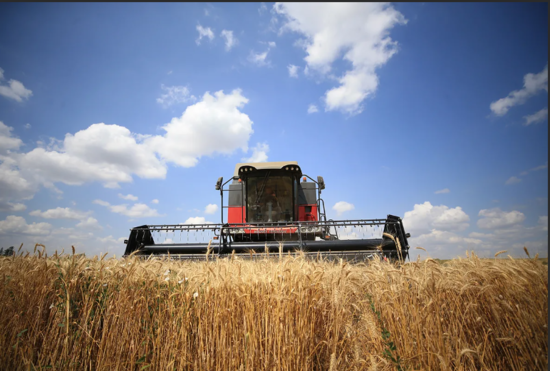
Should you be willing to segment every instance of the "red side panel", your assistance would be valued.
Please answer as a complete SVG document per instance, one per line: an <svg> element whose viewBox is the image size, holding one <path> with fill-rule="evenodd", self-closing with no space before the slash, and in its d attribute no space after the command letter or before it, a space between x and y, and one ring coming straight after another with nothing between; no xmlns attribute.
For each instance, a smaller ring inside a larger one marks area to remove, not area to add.
<svg viewBox="0 0 550 371"><path fill-rule="evenodd" d="M311 205L299 205L299 211L298 220L301 221L317 221L318 219L317 207L316 203Z"/></svg>
<svg viewBox="0 0 550 371"><path fill-rule="evenodd" d="M245 207L237 206L229 206L228 209L228 222L229 224L238 223L245 223L245 220L244 220L246 213Z"/></svg>

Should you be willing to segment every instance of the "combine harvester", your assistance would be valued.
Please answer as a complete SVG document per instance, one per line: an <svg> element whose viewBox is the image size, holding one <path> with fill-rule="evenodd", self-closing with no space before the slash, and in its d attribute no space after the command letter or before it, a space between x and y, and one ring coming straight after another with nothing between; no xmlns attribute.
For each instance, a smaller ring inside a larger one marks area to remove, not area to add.
<svg viewBox="0 0 550 371"><path fill-rule="evenodd" d="M323 178L319 175L316 180L302 173L297 162L238 163L232 177L224 183L222 176L218 180L214 189L221 191L221 223L161 225L144 225L131 229L124 256L132 254L145 257L153 256L186 259L204 259L210 256L228 257L232 255L246 258L264 256L271 253L290 254L302 253L309 257L338 258L354 261L362 261L377 255L390 259L404 260L408 255L409 246L407 240L410 235L405 233L401 218L391 215L384 219L338 220L326 219L325 206L320 192L326 188ZM224 192L228 193L228 206L224 205ZM224 215L226 208L228 221L224 223Z"/></svg>

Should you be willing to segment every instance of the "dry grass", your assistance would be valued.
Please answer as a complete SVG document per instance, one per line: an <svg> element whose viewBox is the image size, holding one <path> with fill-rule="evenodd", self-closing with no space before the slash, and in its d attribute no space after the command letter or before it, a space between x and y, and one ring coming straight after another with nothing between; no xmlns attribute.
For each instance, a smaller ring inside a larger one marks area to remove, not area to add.
<svg viewBox="0 0 550 371"><path fill-rule="evenodd" d="M301 258L250 262L237 260L188 263L157 261L87 259L79 256L48 257L33 255L0 258L0 325L0 366L4 369L144 370L388 370L392 369L415 370L479 369L494 370L546 370L548 362L547 323L548 275L546 266L536 259L479 259L474 255L441 265L432 260L408 263L398 267L381 261L372 261L369 266L307 261Z"/></svg>

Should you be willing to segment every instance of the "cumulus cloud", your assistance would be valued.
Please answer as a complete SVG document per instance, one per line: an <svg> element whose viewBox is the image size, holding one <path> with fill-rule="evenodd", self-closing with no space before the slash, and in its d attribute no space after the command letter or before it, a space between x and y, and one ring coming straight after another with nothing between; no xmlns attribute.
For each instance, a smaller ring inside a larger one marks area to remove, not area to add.
<svg viewBox="0 0 550 371"><path fill-rule="evenodd" d="M222 30L220 36L225 39L225 47L226 51L228 51L236 45L237 45L238 41L236 37L234 36L233 31L229 30Z"/></svg>
<svg viewBox="0 0 550 371"><path fill-rule="evenodd" d="M438 230L435 229L427 233L414 238L414 246L422 246L420 247L439 245L478 245L483 242L479 238L465 237L459 235L453 232Z"/></svg>
<svg viewBox="0 0 550 371"><path fill-rule="evenodd" d="M105 187L116 188L122 182L132 182L134 175L147 179L164 179L167 171L166 161L185 167L196 166L201 156L216 154L229 154L238 149L248 152L248 140L253 132L251 119L240 110L249 101L237 89L229 94L225 94L221 91L211 94L205 93L201 101L186 108L181 117L177 117L163 127L165 134L153 136L132 133L127 128L117 125L95 124L74 134L66 134L64 141L54 141L53 145L38 147L27 153L12 153L1 158L0 171L0 201L31 198L40 184L55 190L54 183L61 182L70 185L80 185L87 182L100 181ZM11 134L11 128L1 124L0 129L0 144L5 151L19 148L22 142Z"/></svg>
<svg viewBox="0 0 550 371"><path fill-rule="evenodd" d="M8 202L14 199L31 199L37 189L37 185L22 174L17 163L17 151L23 143L20 139L16 137L12 134L13 128L6 125L0 121L0 204L3 209L11 209Z"/></svg>
<svg viewBox="0 0 550 371"><path fill-rule="evenodd" d="M38 188L37 183L32 180L32 174L28 174L28 177L23 175L17 165L16 159L8 158L0 159L4 161L0 165L0 202L8 202L14 199L31 199L37 190Z"/></svg>
<svg viewBox="0 0 550 371"><path fill-rule="evenodd" d="M276 43L271 41L272 42L267 42L268 47L267 48L264 52L260 52L258 53L254 51L251 51L248 57L248 61L259 66L268 66L271 64L270 63L267 59L268 54L272 48L276 47Z"/></svg>
<svg viewBox="0 0 550 371"><path fill-rule="evenodd" d="M524 85L522 89L510 92L507 96L491 103L490 106L491 111L498 116L502 116L506 114L511 107L525 103L530 97L543 90L548 91L548 66L547 64L543 70L537 74L529 73L524 76Z"/></svg>
<svg viewBox="0 0 550 371"><path fill-rule="evenodd" d="M297 78L298 78L298 74L299 66L295 66L295 65L290 64L287 66L288 72L290 77Z"/></svg>
<svg viewBox="0 0 550 371"><path fill-rule="evenodd" d="M454 208L450 208L445 205L434 206L427 201L422 204L415 204L413 210L405 212L403 222L406 231L412 234L419 235L429 233L434 230L445 231L463 231L469 227L469 216L458 206Z"/></svg>
<svg viewBox="0 0 550 371"><path fill-rule="evenodd" d="M205 217L190 217L183 223L181 224L213 224L212 222L208 221L206 221Z"/></svg>
<svg viewBox="0 0 550 371"><path fill-rule="evenodd" d="M161 104L165 108L175 104L193 102L197 99L195 96L190 94L190 92L188 88L184 86L172 86L168 87L161 83L161 89L165 92L157 99L157 103Z"/></svg>
<svg viewBox="0 0 550 371"><path fill-rule="evenodd" d="M13 128L6 125L0 120L0 155L7 153L7 151L12 150L17 150L23 143L19 138L12 136L12 132Z"/></svg>
<svg viewBox="0 0 550 371"><path fill-rule="evenodd" d="M23 217L10 215L11 216L7 216L5 220L0 220L0 234L16 234L39 235L47 235L50 233L52 226L48 223L37 223L27 224L26 220Z"/></svg>
<svg viewBox="0 0 550 371"><path fill-rule="evenodd" d="M548 116L548 110L549 109L545 108L531 115L526 116L524 117L525 121L523 124L524 126L528 126L532 124L535 124L544 121Z"/></svg>
<svg viewBox="0 0 550 371"><path fill-rule="evenodd" d="M505 183L505 185L511 185L516 184L521 182L521 179L515 176L511 176Z"/></svg>
<svg viewBox="0 0 550 371"><path fill-rule="evenodd" d="M305 58L307 68L325 76L331 75L332 65L336 60L342 58L351 64L351 68L338 78L340 85L326 92L324 99L327 111L337 110L350 114L359 114L363 109L362 103L368 97L373 95L379 85L376 69L384 65L397 51L397 43L389 37L389 32L395 25L407 23L402 14L386 3L276 3L273 10L285 20L280 32L292 31L304 36L297 44L303 47L307 54Z"/></svg>
<svg viewBox="0 0 550 371"><path fill-rule="evenodd" d="M257 145L251 149L253 153L252 153L251 157L240 159L244 162L265 162L269 159L268 158L267 152L269 151L269 145L266 143L257 143Z"/></svg>
<svg viewBox="0 0 550 371"><path fill-rule="evenodd" d="M4 70L0 67L0 95L18 101L16 102L21 102L25 99L27 99L32 96L32 91L26 88L25 88L24 84L17 80L11 79L5 85L4 80Z"/></svg>
<svg viewBox="0 0 550 371"><path fill-rule="evenodd" d="M164 178L166 174L166 165L158 159L154 152L148 145L144 145L138 136L133 134L126 128L121 126L98 123L91 126L74 134L67 134L59 151L54 150L50 151L44 148L37 148L21 156L19 163L20 167L29 170L45 181L60 182L70 185L80 185L86 182L99 181L107 187L113 188L118 187L118 182L132 182L132 172L142 178Z"/></svg>
<svg viewBox="0 0 550 371"><path fill-rule="evenodd" d="M26 210L26 206L24 204L20 203L15 203L0 201L0 211L17 212Z"/></svg>
<svg viewBox="0 0 550 371"><path fill-rule="evenodd" d="M204 213L207 214L213 214L217 212L218 210L218 205L216 204L208 204L205 209Z"/></svg>
<svg viewBox="0 0 550 371"><path fill-rule="evenodd" d="M153 199L151 202L151 203L156 204L160 203L159 202L159 200L157 199Z"/></svg>
<svg viewBox="0 0 550 371"><path fill-rule="evenodd" d="M162 127L164 135L145 135L132 132L123 126L100 123L94 124L73 134L68 133L63 140L52 139L49 145L42 143L29 152L19 152L23 142L12 133L13 129L0 122L0 204L6 206L8 202L32 198L41 186L58 193L62 193L54 184L80 185L92 182L99 182L108 188L118 188L120 183L133 182L133 175L146 179L165 179L168 162L185 167L194 167L202 156L211 156L217 154L230 154L239 149L248 153L248 142L253 132L251 119L241 110L248 101L238 89L226 94L222 90L210 95L207 91L199 102L187 107L183 114ZM268 148L260 146L259 152Z"/></svg>
<svg viewBox="0 0 550 371"><path fill-rule="evenodd" d="M235 90L229 94L224 94L222 90L212 94L206 92L201 101L187 108L181 117L172 119L170 123L161 128L166 132L164 136L156 136L147 138L145 142L148 148L157 151L164 160L172 162L183 167L191 167L196 165L200 157L216 153L223 154L230 154L239 148L245 152L248 150L248 140L253 132L250 118L239 110L249 101L242 95L240 90Z"/></svg>
<svg viewBox="0 0 550 371"><path fill-rule="evenodd" d="M494 208L490 209L481 209L478 216L483 217L477 221L477 226L482 229L498 229L507 228L523 223L525 219L525 215L518 211L513 211L507 212L503 211L499 208Z"/></svg>
<svg viewBox="0 0 550 371"><path fill-rule="evenodd" d="M250 52L248 59L251 63L261 66L267 65L266 59L268 54L269 50L266 51L261 53L257 53L253 51Z"/></svg>
<svg viewBox="0 0 550 371"><path fill-rule="evenodd" d="M43 212L40 210L35 210L30 212L29 215L34 216L40 217L48 219L65 219L82 220L88 217L92 212L85 212L68 208L64 208L58 207L56 208L47 210Z"/></svg>
<svg viewBox="0 0 550 371"><path fill-rule="evenodd" d="M99 230L104 229L99 225L98 220L92 217L87 217L89 218L84 219L79 223L75 227L86 229L94 229Z"/></svg>
<svg viewBox="0 0 550 371"><path fill-rule="evenodd" d="M311 103L308 107L308 111L307 109L308 114L314 113L318 112L318 109L316 105L312 104Z"/></svg>
<svg viewBox="0 0 550 371"><path fill-rule="evenodd" d="M106 201L100 200L94 200L93 202L96 204L107 207L111 212L116 213L127 216L133 218L150 217L154 217L161 216L157 211L157 210L149 208L146 204L138 203L135 204L129 208L127 204L116 205L112 205Z"/></svg>
<svg viewBox="0 0 550 371"><path fill-rule="evenodd" d="M124 195L120 193L117 195L122 199L133 201L137 201L138 199L138 197L131 194L125 195Z"/></svg>
<svg viewBox="0 0 550 371"><path fill-rule="evenodd" d="M198 31L199 35L197 39L196 40L196 44L199 45L203 37L204 37L208 38L211 42L213 40L215 36L211 28L207 27L206 28L202 27L200 24L196 26L196 30Z"/></svg>
<svg viewBox="0 0 550 371"><path fill-rule="evenodd" d="M433 193L437 194L445 194L450 193L450 190L447 188L439 190L438 190Z"/></svg>
<svg viewBox="0 0 550 371"><path fill-rule="evenodd" d="M345 212L353 210L355 208L353 204L344 201L340 201L335 204L332 209L336 211L338 217L339 216L340 216Z"/></svg>

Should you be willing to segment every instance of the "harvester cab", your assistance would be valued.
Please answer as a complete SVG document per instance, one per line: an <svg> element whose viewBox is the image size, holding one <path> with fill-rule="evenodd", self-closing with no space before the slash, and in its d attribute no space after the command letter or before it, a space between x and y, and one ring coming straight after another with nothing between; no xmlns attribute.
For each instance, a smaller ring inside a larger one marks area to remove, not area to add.
<svg viewBox="0 0 550 371"><path fill-rule="evenodd" d="M325 187L324 179L319 175L316 180L303 173L298 162L288 162L238 163L232 176L225 183L223 177L218 178L215 188L221 195L221 222L216 224L146 225L132 228L126 244L125 256L132 254L148 256L152 255L186 259L203 259L214 254L222 257L232 254L244 257L261 256L265 253L275 252L289 254L303 253L307 256L334 258L344 258L348 260L363 260L379 255L389 258L403 260L408 256L409 246L401 218L391 215L384 219L339 220L326 219L325 206L321 194Z"/></svg>

